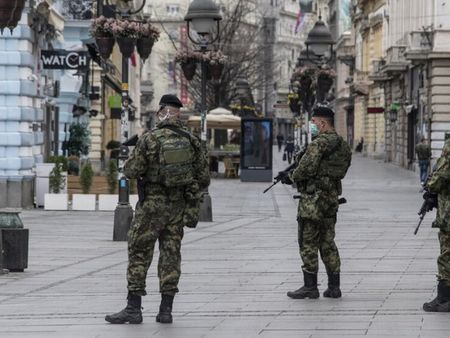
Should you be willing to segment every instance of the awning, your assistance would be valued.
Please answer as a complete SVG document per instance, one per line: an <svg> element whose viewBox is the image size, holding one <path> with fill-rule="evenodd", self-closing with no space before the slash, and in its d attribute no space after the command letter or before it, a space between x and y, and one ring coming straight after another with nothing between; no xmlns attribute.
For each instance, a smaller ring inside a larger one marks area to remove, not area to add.
<svg viewBox="0 0 450 338"><path fill-rule="evenodd" d="M241 125L241 119L239 116L229 115L211 115L207 114L207 127L213 129L240 129ZM201 116L190 116L187 122L187 127L194 127L199 128L200 126Z"/></svg>

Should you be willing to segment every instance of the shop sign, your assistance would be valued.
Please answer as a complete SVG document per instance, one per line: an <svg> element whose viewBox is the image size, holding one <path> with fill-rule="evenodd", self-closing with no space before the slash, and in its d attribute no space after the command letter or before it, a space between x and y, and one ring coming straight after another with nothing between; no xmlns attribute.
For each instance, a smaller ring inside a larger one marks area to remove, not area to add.
<svg viewBox="0 0 450 338"><path fill-rule="evenodd" d="M377 114L384 113L384 108L382 107L368 107L367 109L367 113L370 114Z"/></svg>
<svg viewBox="0 0 450 338"><path fill-rule="evenodd" d="M84 51L77 51L55 50L42 50L41 53L41 59L44 69L54 69L73 70L77 70L84 69L88 68L89 62L89 57L88 52Z"/></svg>

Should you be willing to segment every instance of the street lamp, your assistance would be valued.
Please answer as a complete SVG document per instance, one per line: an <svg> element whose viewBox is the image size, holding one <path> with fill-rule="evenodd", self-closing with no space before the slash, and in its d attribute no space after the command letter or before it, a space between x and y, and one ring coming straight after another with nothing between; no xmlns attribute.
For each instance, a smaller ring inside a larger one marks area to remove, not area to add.
<svg viewBox="0 0 450 338"><path fill-rule="evenodd" d="M190 5L187 13L184 19L187 23L187 33L189 38L194 44L199 45L202 53L206 52L209 45L213 43L219 39L220 27L220 23L222 16L218 7L212 0L194 0ZM207 149L207 122L206 117L207 113L206 108L206 82L207 64L202 57L201 64L201 142L206 153ZM212 222L212 205L211 198L207 189L204 193L200 213L200 221ZM198 39L193 38L191 32L191 25L199 37ZM216 27L216 31L214 35L214 27Z"/></svg>
<svg viewBox="0 0 450 338"><path fill-rule="evenodd" d="M129 202L129 181L123 173L123 167L129 155L129 147L125 144L129 137L129 119L131 112L131 99L129 95L129 66L128 68L129 59L128 55L122 54L122 83L121 94L122 98L121 119L121 145L119 149L118 162L119 175L118 202L114 215L114 220L113 241L126 241L128 231L130 227L133 216L133 210ZM146 4L146 0L141 0L139 6L136 6L134 0L105 0L108 6L115 5L115 13L123 18L127 18L140 12ZM97 9L102 13L102 7Z"/></svg>
<svg viewBox="0 0 450 338"><path fill-rule="evenodd" d="M306 42L305 40L306 50L306 55L309 60L318 65L326 64L332 60L333 56L333 49L334 41L330 31L323 21L319 15L319 20L315 24L311 31L309 33Z"/></svg>
<svg viewBox="0 0 450 338"><path fill-rule="evenodd" d="M208 45L213 43L218 40L220 29L220 21L222 18L218 6L211 0L194 0L190 5L187 13L184 19L187 23L187 31L189 39L195 44L200 46L200 48L203 53L207 51ZM202 58L201 65L201 141L206 144L207 138L206 113L206 82L207 64ZM199 40L192 37L191 26L196 31L199 36ZM218 28L215 36L213 31L215 26Z"/></svg>
<svg viewBox="0 0 450 338"><path fill-rule="evenodd" d="M253 107L254 105L253 99L250 86L247 80L243 78L238 78L236 81L235 88L235 92L238 97L240 104L240 108L241 116L244 117L251 114L248 112L249 106Z"/></svg>

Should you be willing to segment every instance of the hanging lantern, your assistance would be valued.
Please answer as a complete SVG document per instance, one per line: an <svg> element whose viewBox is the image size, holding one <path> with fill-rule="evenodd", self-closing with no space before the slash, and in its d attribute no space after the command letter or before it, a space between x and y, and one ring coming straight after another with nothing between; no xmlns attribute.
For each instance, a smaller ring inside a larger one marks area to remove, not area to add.
<svg viewBox="0 0 450 338"><path fill-rule="evenodd" d="M3 33L4 28L8 28L12 31L17 25L21 17L25 4L25 0L0 0L0 32Z"/></svg>

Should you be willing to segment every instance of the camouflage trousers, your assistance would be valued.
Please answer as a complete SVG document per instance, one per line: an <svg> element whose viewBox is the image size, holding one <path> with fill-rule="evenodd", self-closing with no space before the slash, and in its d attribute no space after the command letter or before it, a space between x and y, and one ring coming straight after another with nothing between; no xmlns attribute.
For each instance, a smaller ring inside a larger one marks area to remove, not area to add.
<svg viewBox="0 0 450 338"><path fill-rule="evenodd" d="M318 255L319 251L322 260L328 272L340 272L340 259L338 250L334 240L335 236L335 231L336 217L332 218L328 218L318 221L298 218L298 238L300 250L300 255L302 259L303 263L302 269L307 272L312 273L317 273L319 268L318 259Z"/></svg>
<svg viewBox="0 0 450 338"><path fill-rule="evenodd" d="M158 272L160 292L164 294L175 295L178 291L178 284L181 273L181 243L184 233L182 220L183 212L177 212L177 208L172 208L172 213L150 211L145 207L137 207L132 225L128 234L128 252L129 260L127 272L128 292L141 296L146 295L146 280L147 272L152 262L155 243L158 241L160 254L158 264Z"/></svg>
<svg viewBox="0 0 450 338"><path fill-rule="evenodd" d="M441 226L439 234L440 248L440 254L437 261L438 267L438 280L442 280L447 282L447 284L450 284L450 224Z"/></svg>

